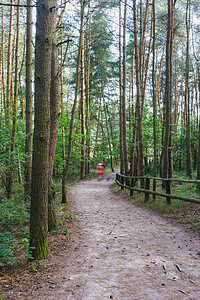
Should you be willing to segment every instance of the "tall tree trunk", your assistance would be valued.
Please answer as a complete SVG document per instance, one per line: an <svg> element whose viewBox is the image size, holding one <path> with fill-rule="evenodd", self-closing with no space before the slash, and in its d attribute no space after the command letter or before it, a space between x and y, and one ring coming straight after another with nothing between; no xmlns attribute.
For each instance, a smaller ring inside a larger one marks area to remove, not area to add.
<svg viewBox="0 0 200 300"><path fill-rule="evenodd" d="M141 74L140 88L141 100L140 116L138 125L139 145L139 166L140 176L144 176L144 165L143 134L143 120L144 104L145 98L146 86L147 82L149 65L151 50L153 31L153 9L152 11L151 28L149 44L146 60L145 59L145 55L146 35L146 31L148 16L149 6L150 8L149 0L146 0L146 8L144 21L142 39L140 54L143 58L140 63L140 67L139 67ZM142 184L144 184L143 181L142 179Z"/></svg>
<svg viewBox="0 0 200 300"><path fill-rule="evenodd" d="M152 38L153 32L152 33L153 25L152 27L153 21L153 17L152 15L151 26L151 30L149 46L147 58L145 63L145 56L146 48L145 50L146 44L146 34L148 17L149 6L150 8L149 0L146 0L146 8L145 12L143 28L141 26L140 31L141 31L140 50L140 55L139 53L140 59L140 82L141 88L140 86L141 92L141 102L142 100L141 107L141 112L143 116L143 110L145 95L145 93L147 78L151 49ZM142 23L142 20L140 20L140 23ZM142 3L140 5L142 8Z"/></svg>
<svg viewBox="0 0 200 300"><path fill-rule="evenodd" d="M55 7L53 0L37 0L36 41L35 66L35 109L34 128L33 149L32 172L31 208L30 217L30 251L34 259L45 259L48 255L48 242L47 238L48 232L48 195L49 161L49 149L50 127L50 96L51 74L52 39L53 37L54 24L53 20Z"/></svg>
<svg viewBox="0 0 200 300"><path fill-rule="evenodd" d="M10 194L9 197L11 196L12 192L13 176L14 168L15 148L15 142L17 127L17 117L18 89L18 77L19 57L19 24L20 10L19 6L20 4L20 0L18 0L17 14L16 27L16 36L15 55L15 66L14 85L14 99L12 109L12 129L11 148L11 163L9 173L10 171L10 186L9 190Z"/></svg>
<svg viewBox="0 0 200 300"><path fill-rule="evenodd" d="M81 115L81 132L82 136L81 149L81 171L80 175L81 179L84 179L85 171L85 79L84 60L84 22L82 22L83 27L82 25L81 31L82 35L81 36L81 46L80 44L81 50L81 95L80 99ZM84 2L85 1L81 0L81 11L83 11L83 19L84 17Z"/></svg>
<svg viewBox="0 0 200 300"><path fill-rule="evenodd" d="M119 0L119 111L120 129L120 137L119 135L120 141L120 173L123 174L124 174L124 159L123 140L123 130L122 126L123 122L122 103L123 102L122 97L123 93L122 92L122 85L123 87L122 78L122 34L121 32L122 24L121 18L122 20L121 13L121 0Z"/></svg>
<svg viewBox="0 0 200 300"><path fill-rule="evenodd" d="M197 160L198 158L197 163L197 180L200 180L200 122L199 120L198 134L199 132L198 143L198 156ZM200 66L198 66L198 82L199 98L199 104L198 104L200 108ZM199 184L199 188L200 190L200 186Z"/></svg>
<svg viewBox="0 0 200 300"><path fill-rule="evenodd" d="M123 33L123 86L122 103L123 125L123 143L124 161L124 167L125 175L129 174L128 173L128 158L127 139L126 120L126 77L127 73L126 66L126 37L127 19L127 0L125 0L124 13Z"/></svg>
<svg viewBox="0 0 200 300"><path fill-rule="evenodd" d="M100 96L100 101L99 106L98 119L96 133L95 144L94 148L94 152L93 156L94 158L96 157L96 153L98 150L98 140L99 132L101 117L101 112L102 108L101 101L101 94Z"/></svg>
<svg viewBox="0 0 200 300"><path fill-rule="evenodd" d="M10 147L10 136L11 116L11 111L12 103L11 99L12 91L11 93L12 87L12 47L13 33L12 35L13 27L13 0L11 0L10 3L11 4L10 9L10 18L9 29L8 48L7 69L7 78L6 99L5 114L6 122L7 134L9 142L7 144L6 148L7 156L6 161L7 159L6 183L6 188L7 198L11 198L12 188L12 176L11 172Z"/></svg>
<svg viewBox="0 0 200 300"><path fill-rule="evenodd" d="M136 116L134 112L132 110L132 117L133 121L132 128L133 132L132 133L132 145L131 149L130 166L130 176L133 176L134 174L134 160L136 144L135 142L136 140ZM134 94L134 75L135 53L135 48L133 48L132 59L132 75L131 73L132 78L131 82L132 86L132 104L133 106ZM136 110L135 111L136 113Z"/></svg>
<svg viewBox="0 0 200 300"><path fill-rule="evenodd" d="M25 200L29 200L31 196L31 169L32 159L31 155L32 149L32 115L32 75L33 77L32 70L32 7L30 7L32 4L32 0L27 0L27 19L26 40L26 113L26 130L25 151Z"/></svg>
<svg viewBox="0 0 200 300"><path fill-rule="evenodd" d="M163 177L167 179L169 172L169 148L170 128L170 122L171 118L170 113L171 93L171 88L170 86L171 82L170 78L171 74L171 66L170 62L171 56L170 58L171 53L171 49L172 28L172 1L168 0L168 27L167 32L166 53L166 75L165 96L165 128L164 147L163 154L164 158L163 165Z"/></svg>
<svg viewBox="0 0 200 300"><path fill-rule="evenodd" d="M5 66L4 62L5 48L5 44L4 46L5 41L5 37L4 22L4 10L3 6L1 7L2 13L2 27L1 25L2 31L1 48L1 57L2 57L1 61L2 75L2 102L4 103L2 103L4 111L5 111L6 107L6 95L5 78Z"/></svg>
<svg viewBox="0 0 200 300"><path fill-rule="evenodd" d="M111 109L110 110L107 104L107 108L108 122L110 127L110 131L111 141L114 141L113 128L114 118L113 116L111 121L111 113L113 113L113 108ZM113 119L113 124L112 122Z"/></svg>
<svg viewBox="0 0 200 300"><path fill-rule="evenodd" d="M189 89L190 91L189 84L189 45L190 25L190 7L191 5L190 0L187 1L186 18L187 40L186 55L186 63L185 82L185 101L186 115L185 113L186 119L186 141L187 157L186 161L187 167L187 175L190 179L192 176L192 169L191 150L191 144L190 125L190 104Z"/></svg>
<svg viewBox="0 0 200 300"><path fill-rule="evenodd" d="M50 231L54 229L56 225L55 199L55 191L53 181L53 172L54 160L56 148L58 132L59 123L60 101L60 85L59 62L58 56L57 39L56 29L57 13L57 7L58 5L57 0L54 0L54 4L55 8L53 11L53 33L54 31L52 42L51 70L51 79L50 102L50 130L49 153L49 177L48 182L49 180L48 203L48 230Z"/></svg>
<svg viewBox="0 0 200 300"><path fill-rule="evenodd" d="M71 115L70 129L68 143L68 151L66 161L66 166L63 173L62 184L62 203L66 203L66 186L65 186L69 170L70 163L71 161L72 141L73 131L74 127L74 123L76 108L78 96L79 78L80 78L79 71L80 64L81 58L81 41L83 33L84 19L84 10L82 10L81 13L81 25L80 30L79 47L77 60L76 75L77 73L76 82L75 95L74 102Z"/></svg>
<svg viewBox="0 0 200 300"><path fill-rule="evenodd" d="M124 174L124 160L123 135L123 115L122 111L123 95L122 88L123 84L122 79L122 44L121 23L121 0L119 0L119 108L120 126L120 173L123 174Z"/></svg>
<svg viewBox="0 0 200 300"><path fill-rule="evenodd" d="M63 173L64 175L65 165L65 135L64 120L64 105L63 88L63 83L64 85L63 78L63 66L64 62L63 61L61 68L61 79L60 77L61 83L61 113L62 127L61 131L62 137L62 151L63 169ZM63 35L62 22L61 24L61 56L61 63L63 60ZM68 114L68 111L65 113Z"/></svg>
<svg viewBox="0 0 200 300"><path fill-rule="evenodd" d="M0 91L0 116L4 115L3 114L4 108L3 96L2 83L2 61L3 57L2 56L3 46L1 41L0 48L0 78L1 82ZM2 22L1 25L2 27ZM1 125L1 120L0 123ZM3 12L3 9L2 10Z"/></svg>
<svg viewBox="0 0 200 300"><path fill-rule="evenodd" d="M155 71L155 41L156 37L155 30L155 0L153 0L152 4L153 16L153 41L152 50L153 54L152 67L152 78L153 96L153 124L154 142L154 160L153 177L156 177L157 175L157 130L156 126L157 114L157 107L156 90ZM153 190L156 191L156 180L154 180L153 183ZM154 201L155 199L155 194L154 196Z"/></svg>
<svg viewBox="0 0 200 300"><path fill-rule="evenodd" d="M107 134L108 142L110 157L111 171L114 172L113 163L113 157L112 152L111 141L109 127L108 121L107 108L105 102L104 103L104 109L106 124Z"/></svg>
<svg viewBox="0 0 200 300"><path fill-rule="evenodd" d="M168 160L169 164L168 175L169 178L172 178L173 174L173 160L172 156L173 138L173 125L174 123L172 110L173 102L173 71L174 73L173 64L173 49L174 31L174 21L175 5L175 1L172 1L171 21L171 29L170 48L170 130L169 139Z"/></svg>
<svg viewBox="0 0 200 300"><path fill-rule="evenodd" d="M90 164L90 95L89 90L90 62L91 42L91 19L90 14L91 16L90 7L90 3L89 1L88 8L87 18L86 37L86 58L85 77L85 87L86 107L86 157L85 170L85 174L87 175L89 174Z"/></svg>
<svg viewBox="0 0 200 300"><path fill-rule="evenodd" d="M137 93L136 106L136 110L135 115L136 113L137 130L139 146L138 148L139 150L139 158L138 156L139 162L139 175L143 177L144 171L143 151L143 142L142 123L142 119L141 100L141 85L139 57L138 37L137 28L137 18L136 5L136 1L134 0L133 3L133 11L134 25L134 29L135 49L135 56L136 76L136 81Z"/></svg>
<svg viewBox="0 0 200 300"><path fill-rule="evenodd" d="M24 97L23 93L22 84L21 76L24 65L25 58L26 54L26 33L24 36L24 43L23 52L21 64L18 76L19 78L19 83L20 95L20 99L19 99L21 107L21 118L23 122L25 118L24 117Z"/></svg>

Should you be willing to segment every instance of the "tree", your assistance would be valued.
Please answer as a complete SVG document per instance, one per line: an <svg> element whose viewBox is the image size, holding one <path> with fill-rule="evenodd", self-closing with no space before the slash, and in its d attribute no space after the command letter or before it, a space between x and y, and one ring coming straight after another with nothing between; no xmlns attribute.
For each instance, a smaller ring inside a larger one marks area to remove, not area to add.
<svg viewBox="0 0 200 300"><path fill-rule="evenodd" d="M60 103L60 85L59 62L58 58L57 35L56 27L57 21L57 0L54 0L54 4L55 8L52 14L52 20L53 24L52 25L54 29L52 40L52 44L51 67L51 77L50 100L50 129L49 152L49 167L48 183L49 187L48 196L48 230L50 231L54 229L56 225L55 199L55 191L53 181L53 172L54 160L56 148L58 132L59 123Z"/></svg>
<svg viewBox="0 0 200 300"><path fill-rule="evenodd" d="M123 143L124 161L124 169L125 175L128 175L128 158L127 139L126 118L126 78L127 74L126 67L126 37L127 19L127 0L125 0L124 13L123 33L123 79L122 98L122 114L123 116L121 125L123 129L122 128L122 133L123 139L122 137Z"/></svg>
<svg viewBox="0 0 200 300"><path fill-rule="evenodd" d="M14 9L12 5L13 4L13 0L11 0L10 3L11 4L10 8L10 12L9 33L8 43L7 68L7 79L6 96L5 115L7 132L8 138L9 140L6 146L7 158L7 163L6 180L6 184L7 198L10 198L12 193L12 174L10 156L10 133L11 117L12 97L12 54L13 26L13 11Z"/></svg>
<svg viewBox="0 0 200 300"><path fill-rule="evenodd" d="M38 0L37 3L36 39L35 66L35 110L34 127L33 148L32 171L31 207L30 218L30 250L34 259L45 259L48 255L48 242L47 238L48 230L48 188L49 154L50 121L50 95L51 73L51 64L52 46L53 32L55 31L53 19L55 7L55 0Z"/></svg>
<svg viewBox="0 0 200 300"><path fill-rule="evenodd" d="M153 123L154 141L154 163L153 176L156 177L157 175L157 131L156 127L157 111L157 107L156 90L155 71L155 41L156 37L155 30L155 0L153 0L152 4L153 16L153 41L152 50L153 54L152 65L152 77L153 95ZM155 192L156 188L156 180L154 180L153 183L153 189ZM154 198L155 200L155 195Z"/></svg>
<svg viewBox="0 0 200 300"><path fill-rule="evenodd" d="M69 170L71 159L72 146L72 142L74 126L74 122L76 110L78 95L79 83L80 73L79 75L79 70L81 59L81 49L82 37L84 33L84 6L82 6L81 15L80 35L79 40L79 44L77 60L76 73L76 81L75 94L73 106L71 114L71 118L69 134L68 141L68 151L66 161L66 165L63 171L62 184L62 203L66 203L66 186L65 186Z"/></svg>
<svg viewBox="0 0 200 300"><path fill-rule="evenodd" d="M80 170L81 170L80 174L80 178L83 179L85 175L85 76L84 57L84 22L82 21L83 27L82 25L81 32L81 41L80 45L81 57L81 91L80 100L81 120L81 133L82 137L81 148L81 166ZM84 13L85 1L81 0L81 10L82 18L84 18Z"/></svg>
<svg viewBox="0 0 200 300"><path fill-rule="evenodd" d="M167 31L166 52L166 74L165 95L165 130L164 147L163 152L164 156L163 167L163 177L166 178L169 176L170 169L169 166L169 154L170 130L171 112L172 96L173 98L172 91L172 83L173 85L172 78L173 71L172 58L173 49L174 27L174 21L173 19L174 15L173 11L174 11L175 2L168 0L168 26Z"/></svg>
<svg viewBox="0 0 200 300"><path fill-rule="evenodd" d="M190 101L190 96L189 89L190 91L189 84L189 44L190 38L189 40L190 28L190 23L191 5L190 0L187 1L186 16L186 28L187 32L186 59L186 64L185 71L186 69L185 76L185 108L186 128L186 143L187 157L186 161L187 165L187 175L190 179L192 176L192 171L191 152L191 147L190 120L190 104L189 99Z"/></svg>
<svg viewBox="0 0 200 300"><path fill-rule="evenodd" d="M121 26L121 0L119 2L119 114L120 124L123 124L123 120L122 105L122 85L123 87L122 80L122 45ZM124 174L124 159L123 142L123 130L121 125L120 127L120 173L123 174Z"/></svg>
<svg viewBox="0 0 200 300"><path fill-rule="evenodd" d="M133 1L133 8L134 28L134 34L135 44L134 42L135 50L135 57L136 75L136 79L137 95L136 104L135 115L137 132L139 140L139 145L142 147L139 147L139 163L141 164L140 167L140 176L143 176L143 150L142 131L142 117L141 98L141 78L140 74L139 55L138 37L137 22L137 16L136 5L136 1ZM132 139L135 140L136 137ZM135 135L135 131L133 134Z"/></svg>
<svg viewBox="0 0 200 300"><path fill-rule="evenodd" d="M18 77L19 57L19 25L20 9L19 4L20 6L20 0L18 0L17 14L16 35L15 54L15 64L14 87L13 104L11 112L12 116L12 128L11 147L10 163L9 174L9 197L10 197L12 193L13 179L13 171L15 152L15 144L17 125L17 106L18 100L17 102L18 96Z"/></svg>
<svg viewBox="0 0 200 300"><path fill-rule="evenodd" d="M87 19L86 34L86 49L85 68L85 87L86 107L86 155L85 170L85 174L88 175L90 171L90 91L89 87L90 69L90 62L91 42L91 15L90 6L90 2L89 0L88 7Z"/></svg>
<svg viewBox="0 0 200 300"><path fill-rule="evenodd" d="M25 152L25 160L26 158L25 165L25 198L26 200L30 199L31 195L31 164L32 158L31 160L32 142L32 9L31 4L32 6L32 0L27 0L27 20L26 41L26 131Z"/></svg>
<svg viewBox="0 0 200 300"><path fill-rule="evenodd" d="M197 165L197 180L200 180L200 123L199 121L198 131L199 135L198 144L198 150ZM199 99L199 107L200 105L200 67L198 67L197 72L198 72L197 77L198 75L198 85L199 97L198 101Z"/></svg>

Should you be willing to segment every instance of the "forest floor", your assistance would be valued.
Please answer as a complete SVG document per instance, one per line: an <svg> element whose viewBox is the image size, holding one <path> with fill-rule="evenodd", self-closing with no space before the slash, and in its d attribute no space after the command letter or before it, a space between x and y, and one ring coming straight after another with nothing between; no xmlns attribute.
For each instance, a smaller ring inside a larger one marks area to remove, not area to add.
<svg viewBox="0 0 200 300"><path fill-rule="evenodd" d="M112 299L123 300L128 299L157 300L200 299L200 240L198 235L183 226L161 216L145 208L137 206L120 196L114 185L115 174L109 174L101 181L94 179L75 184L70 187L71 216L76 215L76 218L67 219L67 214L63 211L62 220L69 229L67 235L49 236L49 258L38 265L16 271L11 275L0 278L2 286L2 293L0 299L54 299L101 300Z"/></svg>

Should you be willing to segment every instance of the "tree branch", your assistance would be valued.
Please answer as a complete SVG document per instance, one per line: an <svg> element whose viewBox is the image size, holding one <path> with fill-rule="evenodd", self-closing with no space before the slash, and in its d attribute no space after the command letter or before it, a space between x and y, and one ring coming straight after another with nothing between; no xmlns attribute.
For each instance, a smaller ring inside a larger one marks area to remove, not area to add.
<svg viewBox="0 0 200 300"><path fill-rule="evenodd" d="M36 5L24 5L20 4L22 5L14 4L4 3L0 2L0 5L5 6L21 7L36 7Z"/></svg>

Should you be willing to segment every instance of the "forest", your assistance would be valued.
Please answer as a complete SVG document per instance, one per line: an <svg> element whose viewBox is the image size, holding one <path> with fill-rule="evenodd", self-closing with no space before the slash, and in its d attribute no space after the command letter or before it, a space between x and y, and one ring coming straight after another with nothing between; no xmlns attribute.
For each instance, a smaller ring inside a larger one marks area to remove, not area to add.
<svg viewBox="0 0 200 300"><path fill-rule="evenodd" d="M95 176L98 163L104 160L107 168L113 172L119 168L122 175L141 176L148 174L165 178L179 177L200 179L200 92L199 45L200 15L199 0L180 0L132 0L96 0L48 0L5 0L0 2L0 22L1 26L0 43L0 203L0 267L16 261L12 258L13 248L20 244L26 247L29 258L42 259L48 256L47 234L57 226L55 203L56 194L55 185L59 184L62 204L67 202L67 183ZM21 239L17 238L18 225L23 223L28 226ZM14 239L13 230L17 233Z"/></svg>

